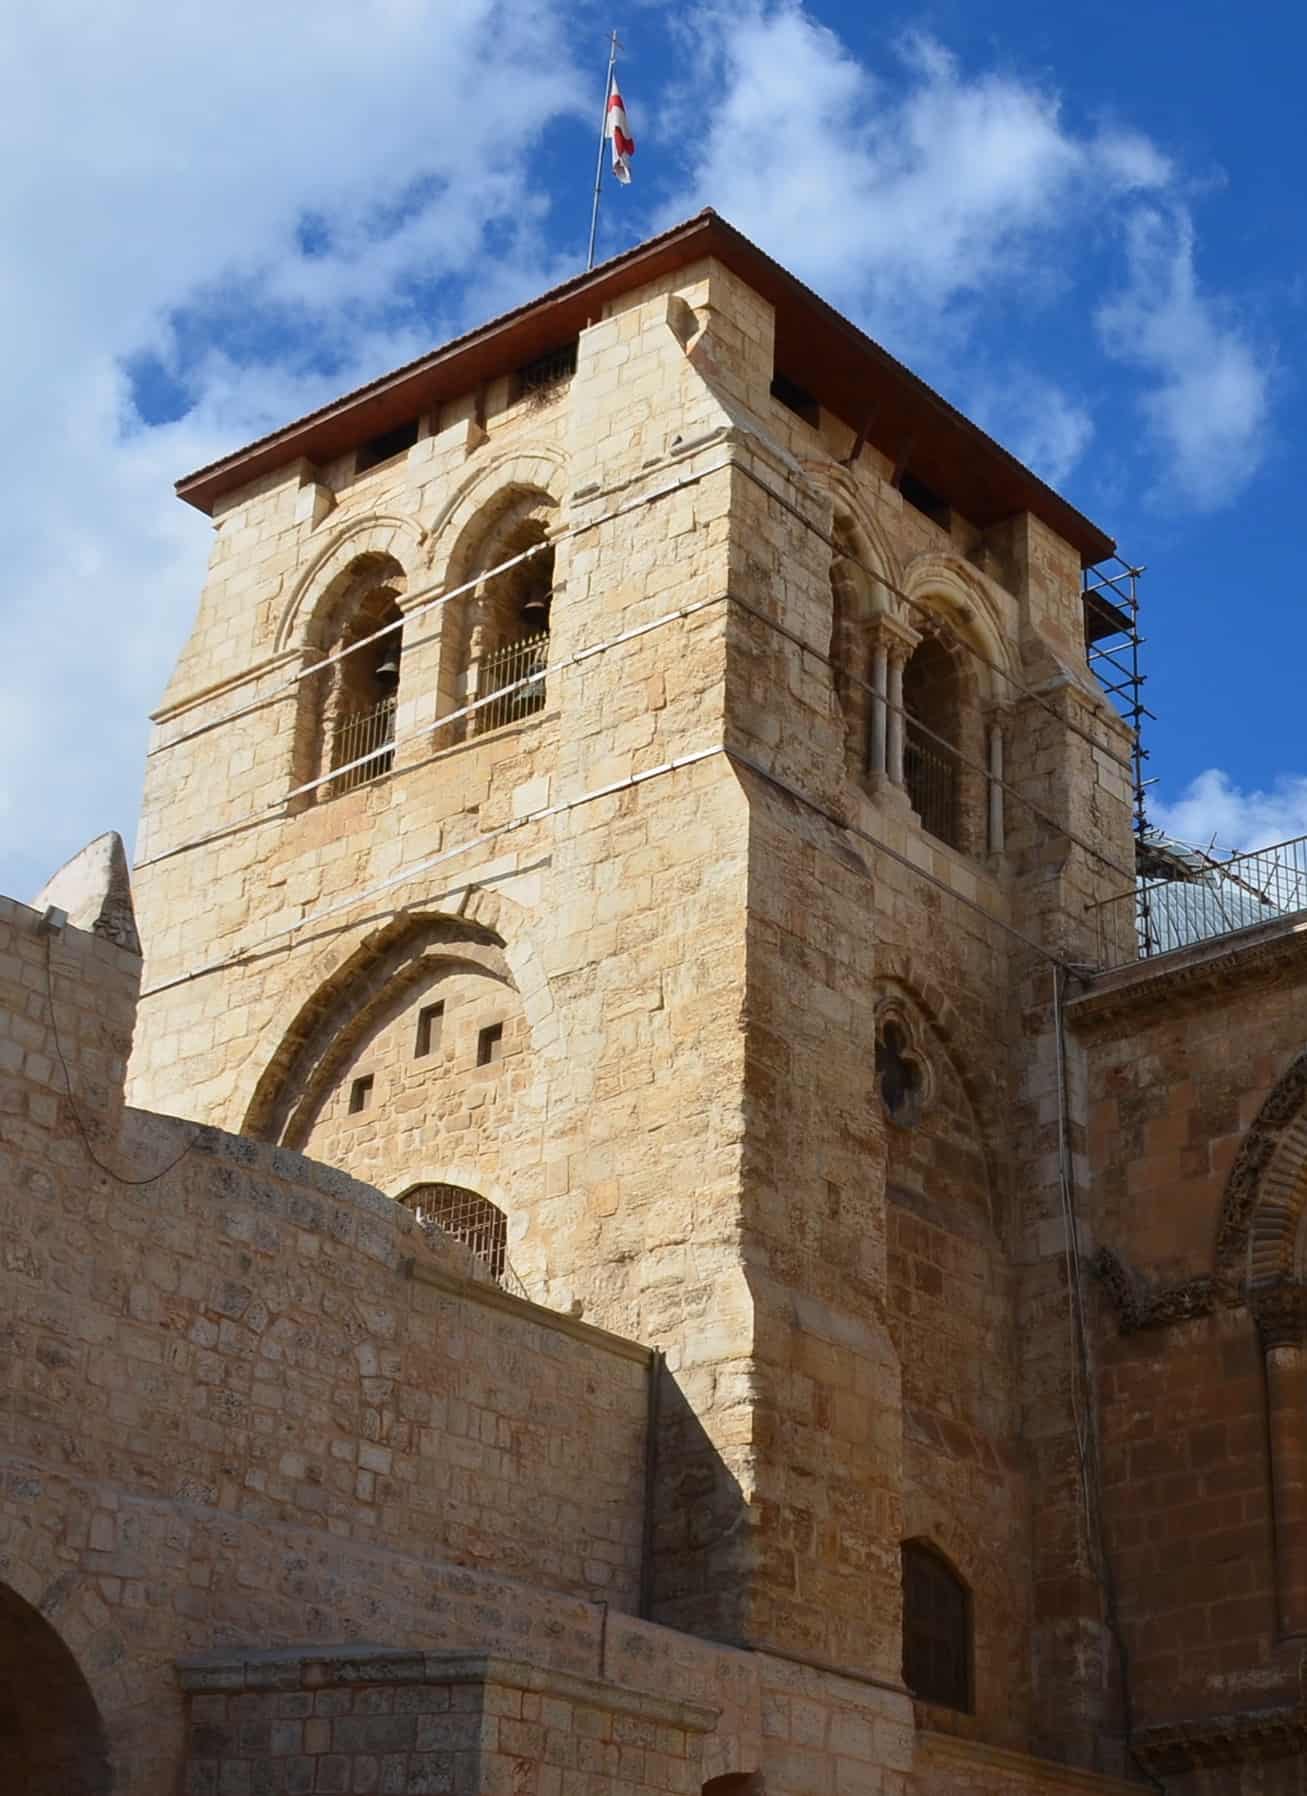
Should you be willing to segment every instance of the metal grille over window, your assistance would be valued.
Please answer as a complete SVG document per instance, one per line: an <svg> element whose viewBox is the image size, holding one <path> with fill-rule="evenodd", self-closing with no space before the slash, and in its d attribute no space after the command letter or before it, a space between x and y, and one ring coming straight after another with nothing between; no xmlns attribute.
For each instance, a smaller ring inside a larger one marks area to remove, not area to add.
<svg viewBox="0 0 1307 1796"><path fill-rule="evenodd" d="M962 1711L971 1709L970 1592L942 1557L929 1547L918 1543L905 1543L902 1548L903 1592L903 1677L916 1699Z"/></svg>
<svg viewBox="0 0 1307 1796"><path fill-rule="evenodd" d="M413 1186L400 1200L424 1225L436 1227L459 1241L483 1262L497 1281L504 1282L507 1265L507 1217L493 1203L473 1191L455 1185L430 1183Z"/></svg>
<svg viewBox="0 0 1307 1796"><path fill-rule="evenodd" d="M545 631L521 639L484 656L478 667L477 700L497 694L476 713L478 733L485 733L522 719L543 709L546 697L545 668L548 656L549 633Z"/></svg>
<svg viewBox="0 0 1307 1796"><path fill-rule="evenodd" d="M346 713L337 720L333 738L332 769L343 769L332 782L333 793L344 793L389 772L393 763L393 743L395 732L396 698L393 694L366 708Z"/></svg>
<svg viewBox="0 0 1307 1796"><path fill-rule="evenodd" d="M545 396L574 376L577 368L578 344L576 340L549 352L519 369L516 378L518 397Z"/></svg>
<svg viewBox="0 0 1307 1796"><path fill-rule="evenodd" d="M911 802L927 832L954 848L963 848L962 771L956 748L962 737L962 693L954 639L938 631L931 631L920 641L907 662L902 674L902 702L905 714L903 780Z"/></svg>
<svg viewBox="0 0 1307 1796"><path fill-rule="evenodd" d="M935 742L909 717L906 721L904 749L904 779L911 803L927 832L952 846L958 846L960 836L958 761L955 756Z"/></svg>

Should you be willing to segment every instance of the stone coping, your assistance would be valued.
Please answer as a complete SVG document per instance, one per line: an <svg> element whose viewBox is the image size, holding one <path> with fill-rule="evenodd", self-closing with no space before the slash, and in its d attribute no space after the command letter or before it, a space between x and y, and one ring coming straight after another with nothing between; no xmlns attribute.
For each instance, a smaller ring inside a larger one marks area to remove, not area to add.
<svg viewBox="0 0 1307 1796"><path fill-rule="evenodd" d="M1135 1733L1135 1750L1141 1762L1156 1775L1173 1775L1198 1768L1252 1763L1303 1755L1307 1750L1307 1707L1298 1705L1211 1716L1142 1728Z"/></svg>
<svg viewBox="0 0 1307 1796"><path fill-rule="evenodd" d="M467 1277L413 1258L403 1262L403 1271L413 1280L486 1307L502 1311L647 1367L653 1360L653 1350L639 1343L507 1291L497 1284Z"/></svg>
<svg viewBox="0 0 1307 1796"><path fill-rule="evenodd" d="M1294 960L1307 960L1307 918L1300 915L1254 926L1092 976L1085 991L1067 999L1066 1017L1073 1028L1088 1030L1110 1023L1132 1021L1139 1012L1155 1005L1165 1007L1192 995L1209 994L1214 988L1270 977Z"/></svg>
<svg viewBox="0 0 1307 1796"><path fill-rule="evenodd" d="M647 1367L654 1352L642 1344L503 1290L488 1273L478 1277L435 1262L435 1255L450 1261L459 1250L452 1237L447 1247L424 1235L412 1214L387 1194L343 1171L289 1149L169 1115L128 1107L125 1119L138 1140L154 1130L188 1143L190 1152L235 1164L253 1180L274 1178L282 1189L263 1184L254 1189L246 1207L337 1239L354 1241L358 1218L363 1216L389 1224L394 1231L389 1245L371 1255L389 1264L403 1277L512 1316ZM344 1208L334 1221L312 1207L311 1197L332 1200ZM420 1240L432 1259L404 1251Z"/></svg>
<svg viewBox="0 0 1307 1796"><path fill-rule="evenodd" d="M578 1703L612 1712L632 1715L689 1732L710 1733L716 1728L720 1712L705 1705L675 1700L579 1674L545 1668L489 1652L393 1648L371 1643L348 1643L316 1647L307 1646L265 1649L221 1648L176 1660L176 1675L181 1688L188 1693L219 1694L311 1690L346 1686L414 1684L477 1686L496 1685Z"/></svg>
<svg viewBox="0 0 1307 1796"><path fill-rule="evenodd" d="M922 1730L916 1735L918 1751L932 1762L950 1763L973 1770L989 1769L1001 1775L1018 1777L1034 1791L1047 1792L1076 1791L1098 1796L1139 1796L1140 1785L1104 1774L1088 1771L1017 1751L930 1730Z"/></svg>

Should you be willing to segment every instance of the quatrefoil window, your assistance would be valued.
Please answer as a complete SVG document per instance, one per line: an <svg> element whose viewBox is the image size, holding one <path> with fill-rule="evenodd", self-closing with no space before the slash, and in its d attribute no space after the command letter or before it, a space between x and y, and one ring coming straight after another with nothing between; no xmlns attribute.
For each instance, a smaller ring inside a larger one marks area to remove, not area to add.
<svg viewBox="0 0 1307 1796"><path fill-rule="evenodd" d="M903 1128L912 1127L919 1119L924 1101L926 1081L922 1063L911 1050L906 1030L896 1021L888 1020L882 1026L877 1040L875 1060L877 1084L885 1110L891 1121Z"/></svg>

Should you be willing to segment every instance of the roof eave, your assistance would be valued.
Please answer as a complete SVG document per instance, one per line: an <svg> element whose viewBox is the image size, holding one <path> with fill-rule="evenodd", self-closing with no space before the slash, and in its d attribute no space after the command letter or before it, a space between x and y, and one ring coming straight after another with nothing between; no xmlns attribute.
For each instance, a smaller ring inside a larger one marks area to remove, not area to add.
<svg viewBox="0 0 1307 1796"><path fill-rule="evenodd" d="M320 465L354 444L518 366L600 317L609 301L703 257L716 256L774 304L796 308L812 318L817 331L803 334L839 347L871 380L886 383L901 408L929 419L947 458L984 469L999 503L1009 514L1029 510L1078 551L1084 566L1106 559L1116 548L1111 538L910 370L711 209L412 362L176 482L180 498L211 515L219 498L299 459ZM855 430L862 420L844 417Z"/></svg>

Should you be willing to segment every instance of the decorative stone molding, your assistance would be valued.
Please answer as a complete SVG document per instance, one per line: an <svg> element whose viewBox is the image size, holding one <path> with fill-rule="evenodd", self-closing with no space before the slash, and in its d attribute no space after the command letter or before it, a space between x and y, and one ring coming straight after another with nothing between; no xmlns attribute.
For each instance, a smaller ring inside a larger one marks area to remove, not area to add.
<svg viewBox="0 0 1307 1796"><path fill-rule="evenodd" d="M1249 1304L1263 1348L1267 1352L1275 1348L1307 1345L1307 1287L1295 1280L1280 1280L1257 1288L1250 1293Z"/></svg>
<svg viewBox="0 0 1307 1796"><path fill-rule="evenodd" d="M932 614L971 643L983 657L976 670L980 697L1002 698L1017 678L1008 635L1003 627L982 575L961 557L928 552L913 559L904 570L902 581L909 619L918 630Z"/></svg>
<svg viewBox="0 0 1307 1796"><path fill-rule="evenodd" d="M427 540L427 533L416 519L403 514L370 514L349 522L325 544L296 581L279 620L275 640L275 650L285 650L303 637L305 620L311 620L329 588L358 561L369 556L392 558L407 575L413 571L418 552Z"/></svg>
<svg viewBox="0 0 1307 1796"><path fill-rule="evenodd" d="M876 1083L882 1106L889 1121L898 1128L914 1128L929 1107L935 1088L935 1078L929 1055L922 1045L920 1027L909 1009L893 997L886 997L876 1008ZM896 1100L887 1088L887 1080L898 1095Z"/></svg>
<svg viewBox="0 0 1307 1796"><path fill-rule="evenodd" d="M1119 1039L1158 1011L1174 1017L1181 1006L1210 1003L1213 993L1229 989L1254 990L1280 982L1307 953L1307 933L1300 920L1280 920L1130 964L1112 971L1085 974L1083 990L1067 1002L1067 1023L1079 1034Z"/></svg>
<svg viewBox="0 0 1307 1796"><path fill-rule="evenodd" d="M700 1735L715 1730L719 1711L705 1705L673 1699L583 1675L529 1664L484 1651L392 1648L373 1643L258 1649L220 1648L176 1661L177 1682L184 1691L196 1693L320 1689L367 1684L499 1685L640 1718Z"/></svg>
<svg viewBox="0 0 1307 1796"><path fill-rule="evenodd" d="M1307 1101L1307 1053L1306 1049L1289 1064L1246 1133L1228 1177L1216 1241L1217 1272L1239 1280L1246 1278L1250 1287L1272 1283L1293 1273L1298 1228L1307 1194L1307 1116L1302 1115Z"/></svg>
<svg viewBox="0 0 1307 1796"><path fill-rule="evenodd" d="M1091 1263L1091 1269L1099 1279L1118 1316L1121 1334L1126 1335L1144 1329L1165 1327L1193 1320L1209 1314L1222 1304L1243 1301L1239 1295L1226 1292L1212 1276L1201 1275L1149 1292L1111 1249L1101 1247Z"/></svg>
<svg viewBox="0 0 1307 1796"><path fill-rule="evenodd" d="M1307 1709L1296 1705L1270 1708L1245 1714L1227 1714L1145 1728L1134 1733L1132 1746L1138 1762L1155 1776L1175 1775L1192 1769L1271 1760L1307 1751Z"/></svg>
<svg viewBox="0 0 1307 1796"><path fill-rule="evenodd" d="M922 639L922 632L890 613L880 613L868 624L868 641L873 649L883 646L891 660L895 658L906 661Z"/></svg>
<svg viewBox="0 0 1307 1796"><path fill-rule="evenodd" d="M1030 1791L1030 1796L1053 1796L1059 1792L1083 1792L1087 1796L1139 1796L1139 1786L1096 1772L1092 1772L951 1734L924 1729L917 1733L918 1755L928 1764L969 1780L950 1787L1003 1789L1012 1792Z"/></svg>
<svg viewBox="0 0 1307 1796"><path fill-rule="evenodd" d="M430 537L433 548L433 571L437 577L468 578L468 570L462 566L468 552L495 523L500 509L530 493L550 502L561 512L565 502L567 460L563 452L546 443L524 444L477 468L446 501L431 526Z"/></svg>
<svg viewBox="0 0 1307 1796"><path fill-rule="evenodd" d="M867 552L862 558L863 571L873 578L882 578L892 586L900 584L900 572L889 536L865 504L860 482L846 470L833 463L805 463L805 472L815 485L826 489L831 495L836 516L842 514Z"/></svg>

